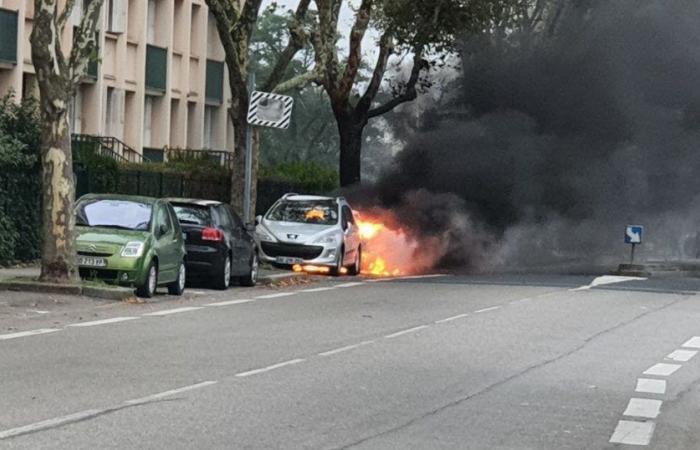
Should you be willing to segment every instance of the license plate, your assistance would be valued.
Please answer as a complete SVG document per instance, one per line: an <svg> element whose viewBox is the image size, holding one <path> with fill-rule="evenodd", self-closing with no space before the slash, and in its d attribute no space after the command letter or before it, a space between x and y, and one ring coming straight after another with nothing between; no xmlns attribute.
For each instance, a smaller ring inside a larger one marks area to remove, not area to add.
<svg viewBox="0 0 700 450"><path fill-rule="evenodd" d="M301 264L303 263L303 259L299 258L287 257L276 257L276 262L280 264L289 264L287 265Z"/></svg>
<svg viewBox="0 0 700 450"><path fill-rule="evenodd" d="M82 266L97 267L107 267L107 262L105 258L92 257L78 256L78 265Z"/></svg>

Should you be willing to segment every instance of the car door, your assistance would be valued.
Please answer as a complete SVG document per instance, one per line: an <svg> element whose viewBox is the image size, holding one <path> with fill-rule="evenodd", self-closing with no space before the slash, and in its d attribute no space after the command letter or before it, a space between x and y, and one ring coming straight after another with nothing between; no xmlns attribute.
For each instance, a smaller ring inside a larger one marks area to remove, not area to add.
<svg viewBox="0 0 700 450"><path fill-rule="evenodd" d="M155 248L155 252L158 257L159 271L159 283L173 282L176 277L179 261L179 240L175 234L173 225L165 205L157 202L156 206L154 226Z"/></svg>
<svg viewBox="0 0 700 450"><path fill-rule="evenodd" d="M355 255L359 245L359 231L352 212L349 206L343 205L341 209L341 221L344 233L345 249L345 262L354 261Z"/></svg>
<svg viewBox="0 0 700 450"><path fill-rule="evenodd" d="M232 241L235 263L236 273L241 274L247 273L250 259L251 251L250 251L252 244L240 218L232 210L229 205L221 205L221 214L227 218L231 223L233 239Z"/></svg>

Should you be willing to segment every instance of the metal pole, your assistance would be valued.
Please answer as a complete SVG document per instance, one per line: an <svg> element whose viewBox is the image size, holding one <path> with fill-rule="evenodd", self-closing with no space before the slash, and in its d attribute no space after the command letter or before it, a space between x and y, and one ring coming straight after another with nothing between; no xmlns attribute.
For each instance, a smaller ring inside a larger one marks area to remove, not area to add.
<svg viewBox="0 0 700 450"><path fill-rule="evenodd" d="M253 146L252 136L253 128L249 123L246 128L246 144L245 167L244 203L243 210L243 219L245 223L249 223L250 219L252 198L252 168ZM250 96L255 89L255 73L251 72L249 76L248 89L248 95Z"/></svg>
<svg viewBox="0 0 700 450"><path fill-rule="evenodd" d="M636 245L634 242L632 245L631 251L631 255L630 264L633 265L634 263L635 249Z"/></svg>

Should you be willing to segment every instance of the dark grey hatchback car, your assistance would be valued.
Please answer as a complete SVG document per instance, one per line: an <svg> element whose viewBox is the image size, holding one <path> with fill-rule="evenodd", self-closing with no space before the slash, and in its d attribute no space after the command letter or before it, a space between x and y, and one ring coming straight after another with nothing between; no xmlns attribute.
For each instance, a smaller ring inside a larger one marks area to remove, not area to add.
<svg viewBox="0 0 700 450"><path fill-rule="evenodd" d="M216 201L196 199L171 198L166 200L173 206L184 235L187 254L186 263L189 281L198 281L216 289L228 289L232 279L237 279L242 286L254 286L257 282L259 260L251 228L245 226L240 218L229 205Z"/></svg>

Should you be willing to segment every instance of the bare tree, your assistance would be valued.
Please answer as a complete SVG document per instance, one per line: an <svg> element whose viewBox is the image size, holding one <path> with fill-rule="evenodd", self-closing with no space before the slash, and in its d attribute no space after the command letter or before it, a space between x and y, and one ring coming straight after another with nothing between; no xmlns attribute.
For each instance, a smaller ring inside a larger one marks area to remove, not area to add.
<svg viewBox="0 0 700 450"><path fill-rule="evenodd" d="M77 280L74 239L74 198L75 194L70 131L68 116L68 107L76 86L84 75L96 49L96 30L103 0L83 0L84 8L80 25L76 28L70 53L64 52L62 41L63 31L71 16L76 0L67 0L61 9L59 0L34 0L35 12L32 32L30 38L32 59L38 82L40 97L40 113L42 121L41 152L43 191L43 240L41 270L41 280L62 283Z"/></svg>

